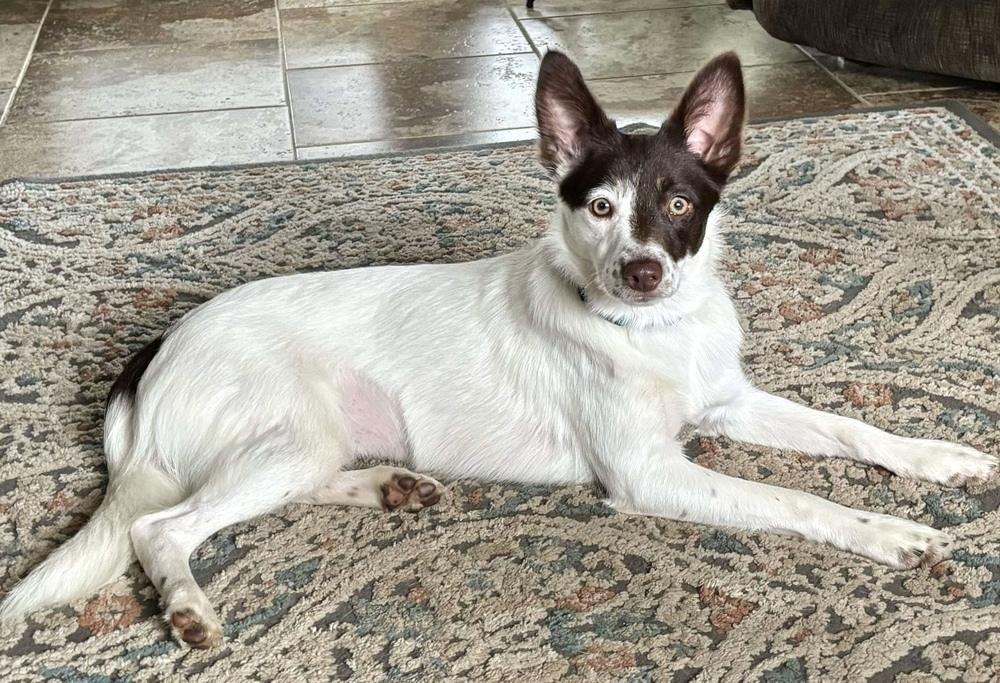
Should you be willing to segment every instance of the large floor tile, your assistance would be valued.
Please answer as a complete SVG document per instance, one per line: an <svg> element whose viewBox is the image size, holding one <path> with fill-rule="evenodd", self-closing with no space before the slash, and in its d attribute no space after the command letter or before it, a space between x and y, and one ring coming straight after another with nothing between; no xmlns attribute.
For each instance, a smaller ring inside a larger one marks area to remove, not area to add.
<svg viewBox="0 0 1000 683"><path fill-rule="evenodd" d="M305 147L296 148L298 159L307 160L375 155L418 150L450 148L465 148L486 145L495 145L520 141L531 141L537 136L534 126L502 130L465 133L453 135L421 137L379 141Z"/></svg>
<svg viewBox="0 0 1000 683"><path fill-rule="evenodd" d="M904 70L852 61L839 57L825 54L812 48L803 48L806 52L815 58L821 65L832 73L848 87L861 96L878 93L958 87L968 85L975 85L979 82L936 74Z"/></svg>
<svg viewBox="0 0 1000 683"><path fill-rule="evenodd" d="M519 18L535 18L587 14L595 14L624 11L686 7L702 5L725 5L724 0L538 0L533 9L528 9L525 1L509 0L509 6Z"/></svg>
<svg viewBox="0 0 1000 683"><path fill-rule="evenodd" d="M791 64L745 67L744 72L749 116L753 119L818 113L848 109L861 103L813 63L795 63ZM607 111L620 125L635 122L659 123L667 116L676 104L693 74L689 73L590 81L589 85Z"/></svg>
<svg viewBox="0 0 1000 683"><path fill-rule="evenodd" d="M66 53L35 54L12 109L12 121L27 123L104 117L280 105L285 102L279 48L276 40L264 41L247 41L210 46L198 45L160 46Z"/></svg>
<svg viewBox="0 0 1000 683"><path fill-rule="evenodd" d="M726 50L736 50L746 66L753 65L802 61L808 58L795 47L770 37L759 25L751 12L730 10L725 7L708 6L679 9L587 15L523 21L524 28L538 47L563 49L574 57L587 78L617 77L692 71L714 55Z"/></svg>
<svg viewBox="0 0 1000 683"><path fill-rule="evenodd" d="M30 51L32 43L37 32L37 24L0 24L0 87L8 87L15 84Z"/></svg>
<svg viewBox="0 0 1000 683"><path fill-rule="evenodd" d="M19 24L32 23L37 24L42 18L49 3L48 0L3 0L0 4L0 24Z"/></svg>
<svg viewBox="0 0 1000 683"><path fill-rule="evenodd" d="M274 161L293 158L287 108L283 107L206 112L6 126L0 130L0 178L19 177L48 177Z"/></svg>
<svg viewBox="0 0 1000 683"><path fill-rule="evenodd" d="M36 51L46 52L177 43L218 43L231 41L276 38L278 32L274 0L215 0L208 2L197 0L71 0L56 1L40 33Z"/></svg>
<svg viewBox="0 0 1000 683"><path fill-rule="evenodd" d="M395 3L380 5L286 10L281 12L282 31L288 68L296 68L374 63L409 57L437 58L519 53L532 49L505 7L489 0L431 0L427 2Z"/></svg>
<svg viewBox="0 0 1000 683"><path fill-rule="evenodd" d="M319 145L410 137L451 135L468 132L533 126L533 93L538 61L533 53L507 56L433 60L412 60L382 64L288 71L288 80L296 141L299 146Z"/></svg>
<svg viewBox="0 0 1000 683"><path fill-rule="evenodd" d="M866 98L874 105L879 106L916 104L947 99L959 101L1000 132L1000 89L994 85L994 89L985 88L963 88L927 91L916 91L875 95Z"/></svg>

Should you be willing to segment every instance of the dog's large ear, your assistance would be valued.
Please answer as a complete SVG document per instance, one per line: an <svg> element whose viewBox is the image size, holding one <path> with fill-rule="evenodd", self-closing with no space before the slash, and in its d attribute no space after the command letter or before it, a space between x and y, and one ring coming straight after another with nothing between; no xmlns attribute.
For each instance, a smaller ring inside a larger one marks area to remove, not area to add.
<svg viewBox="0 0 1000 683"><path fill-rule="evenodd" d="M614 122L607 117L586 85L578 68L565 54L555 51L548 51L542 60L536 90L535 103L539 140L539 152L542 165L554 176L558 169L581 157L598 141L614 134L615 128Z"/></svg>
<svg viewBox="0 0 1000 683"><path fill-rule="evenodd" d="M688 86L679 104L664 125L664 129L682 130L689 149L701 158L702 162L709 171L724 180L731 172L739 160L745 111L745 94L740 62L735 52L727 52L714 58L698 71Z"/></svg>

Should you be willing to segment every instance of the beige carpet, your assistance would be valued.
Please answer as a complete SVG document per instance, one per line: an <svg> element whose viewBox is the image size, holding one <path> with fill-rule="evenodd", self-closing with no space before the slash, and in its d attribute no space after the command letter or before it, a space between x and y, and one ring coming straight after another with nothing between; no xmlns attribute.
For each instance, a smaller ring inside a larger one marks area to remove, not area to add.
<svg viewBox="0 0 1000 683"><path fill-rule="evenodd" d="M878 469L692 438L689 449L700 464L742 477L806 490L849 505L907 517L951 530L958 548L953 559L933 568L901 573L803 541L611 514L588 488L540 488L461 480L439 507L416 515L302 506L224 531L199 548L192 563L225 624L227 643L217 652L186 652L169 640L152 589L137 568L92 597L5 631L0 640L0 680L5 681L649 681L996 681L1000 659L1000 481L958 490L898 479ZM0 186L0 583L3 590L82 524L102 496L101 402L125 359L193 305L236 283L277 273L393 262L455 261L511 250L539 233L553 204L552 190L526 145L329 163L165 173L76 181L10 182ZM957 440L996 454L1000 325L1000 172L997 148L957 114L942 107L765 123L750 129L746 160L727 194L729 251L722 268L747 325L747 365L762 387L906 435Z"/></svg>

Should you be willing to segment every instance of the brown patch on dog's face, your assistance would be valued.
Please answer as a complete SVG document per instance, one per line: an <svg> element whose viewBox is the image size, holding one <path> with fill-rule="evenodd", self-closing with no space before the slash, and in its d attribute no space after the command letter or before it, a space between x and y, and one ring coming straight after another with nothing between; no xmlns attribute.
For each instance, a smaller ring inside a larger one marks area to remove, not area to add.
<svg viewBox="0 0 1000 683"><path fill-rule="evenodd" d="M697 251L702 241L708 217L718 200L721 188L686 145L681 131L671 127L665 127L655 134L628 134L617 131L589 150L582 160L560 181L559 194L565 203L575 209L584 209L594 188L615 184L634 187L634 205L631 211L631 228L634 239L639 243L656 242L676 261ZM682 198L691 205L683 216L670 213L670 202L675 198Z"/></svg>
<svg viewBox="0 0 1000 683"><path fill-rule="evenodd" d="M703 240L708 217L718 201L722 187L705 170L697 157L686 148L681 131L665 127L658 133L645 161L637 170L635 177L636 186L635 203L632 215L632 235L639 244L652 242L660 245L676 261L697 252Z"/></svg>

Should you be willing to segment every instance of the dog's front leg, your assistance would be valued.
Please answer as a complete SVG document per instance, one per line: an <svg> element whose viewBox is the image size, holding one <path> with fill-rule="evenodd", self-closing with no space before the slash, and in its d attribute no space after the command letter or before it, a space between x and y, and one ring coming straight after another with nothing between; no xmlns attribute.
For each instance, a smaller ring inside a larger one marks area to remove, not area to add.
<svg viewBox="0 0 1000 683"><path fill-rule="evenodd" d="M609 494L608 504L623 512L651 515L698 523L766 531L796 536L823 543L899 568L911 568L923 563L933 564L949 554L950 539L946 534L924 525L885 515L854 510L807 493L733 478L702 467L686 459L675 443L668 455L642 450L640 444L634 444L639 450L632 450L630 456L603 468L602 481Z"/></svg>
<svg viewBox="0 0 1000 683"><path fill-rule="evenodd" d="M814 410L748 386L728 402L715 406L703 412L697 421L701 432L711 435L724 435L736 440L778 448L794 450L813 456L825 455L845 458L882 466L899 475L951 485L961 485L972 479L988 477L998 460L971 447L943 441L906 438L892 435L857 420Z"/></svg>

